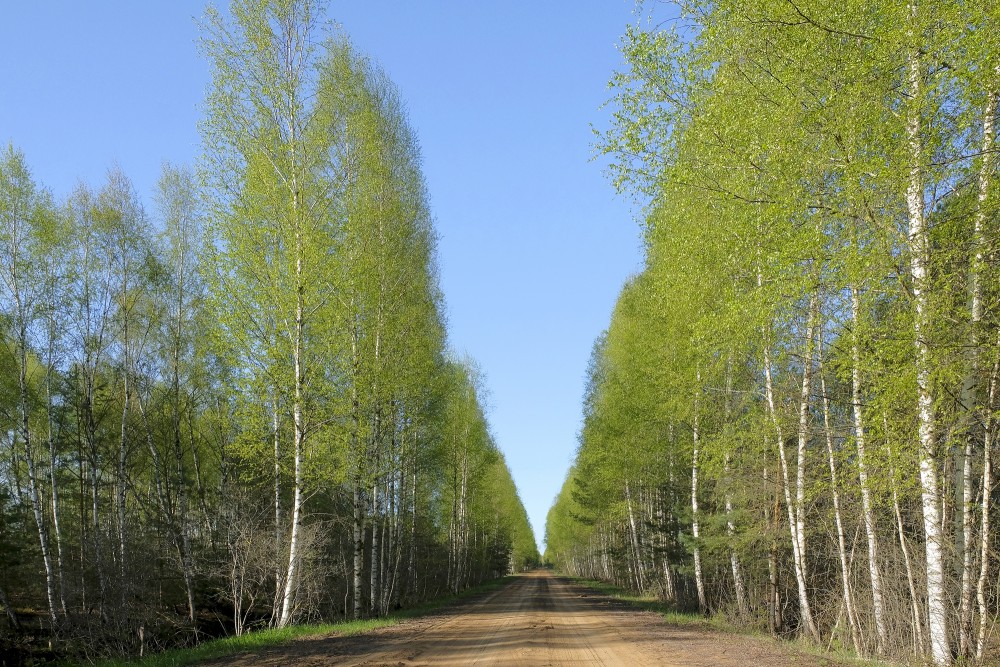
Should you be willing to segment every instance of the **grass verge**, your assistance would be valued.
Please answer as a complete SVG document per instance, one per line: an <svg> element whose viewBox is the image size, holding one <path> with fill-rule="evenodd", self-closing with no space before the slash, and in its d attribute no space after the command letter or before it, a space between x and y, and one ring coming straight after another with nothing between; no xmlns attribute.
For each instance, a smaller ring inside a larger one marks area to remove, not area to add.
<svg viewBox="0 0 1000 667"><path fill-rule="evenodd" d="M463 599L493 591L510 582L511 576L495 581L489 582L454 595L449 595L429 601L418 606L400 611L383 618L370 619L328 624L297 625L279 629L268 629L246 634L207 641L196 646L182 649L174 649L149 655L141 659L116 659L96 663L96 667L184 667L219 658L275 647L303 637L326 635L350 636L397 624L403 620L426 615ZM60 664L66 667L90 663L78 663L66 662Z"/></svg>
<svg viewBox="0 0 1000 667"><path fill-rule="evenodd" d="M849 664L855 667L885 667L890 663L874 660L860 658L847 649L826 649L804 639L783 640L777 639L769 634L733 624L721 615L705 617L695 612L678 610L675 605L658 599L654 596L637 594L601 581L572 577L567 577L575 583L593 590L598 593L627 603L640 609L657 613L669 624L722 632L749 637L772 642L778 650L809 654L829 661L833 665Z"/></svg>
<svg viewBox="0 0 1000 667"><path fill-rule="evenodd" d="M694 612L680 610L673 604L659 599L654 596L634 593L602 581L572 577L567 577L577 584L587 587L602 595L626 602L633 606L646 611L651 611L660 615L669 623L677 625L694 626L710 629L738 633L742 632L728 623L720 617L706 617Z"/></svg>

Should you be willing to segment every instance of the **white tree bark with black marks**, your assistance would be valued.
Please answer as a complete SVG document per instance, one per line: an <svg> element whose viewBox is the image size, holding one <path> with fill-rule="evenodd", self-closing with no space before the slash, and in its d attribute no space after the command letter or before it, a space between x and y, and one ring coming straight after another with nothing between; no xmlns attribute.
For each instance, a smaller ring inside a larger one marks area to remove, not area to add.
<svg viewBox="0 0 1000 667"><path fill-rule="evenodd" d="M922 109L924 67L913 27L917 20L916 0L912 0L908 5L910 23L906 78L909 100L906 113L906 136L909 160L906 200L908 228L907 235L914 321L914 337L916 372L918 433L922 512L924 525L928 629L932 661L937 665L949 665L952 661L947 625L948 604L945 577L944 536L939 479L936 423L931 375L931 347L928 337L930 333L931 248L925 210L924 155Z"/></svg>
<svg viewBox="0 0 1000 667"><path fill-rule="evenodd" d="M693 553L696 588L699 606L699 612L703 615L707 613L708 609L701 559L698 497L699 463L700 444L699 439L699 402L696 396L693 403L692 430L691 499L692 521ZM699 370L696 374L696 388L700 388L701 379Z"/></svg>
<svg viewBox="0 0 1000 667"><path fill-rule="evenodd" d="M865 426L862 398L860 335L860 315L861 305L859 288L855 285L851 285L851 318L853 329L851 337L852 412L855 446L857 454L856 464L858 469L862 514L866 537L869 573L873 606L873 618L876 630L877 652L883 654L888 644L888 633L886 625L883 587L879 559L878 541L867 459L867 437Z"/></svg>
<svg viewBox="0 0 1000 667"><path fill-rule="evenodd" d="M824 431L830 475L831 500L832 499L840 565L844 609L847 616L851 639L855 652L861 655L865 654L854 603L854 597L850 580L850 560L848 556L842 517L839 486L835 456L833 431L830 420L830 400L824 374L824 356L822 326L818 338L817 355L819 359L818 369L822 398Z"/></svg>

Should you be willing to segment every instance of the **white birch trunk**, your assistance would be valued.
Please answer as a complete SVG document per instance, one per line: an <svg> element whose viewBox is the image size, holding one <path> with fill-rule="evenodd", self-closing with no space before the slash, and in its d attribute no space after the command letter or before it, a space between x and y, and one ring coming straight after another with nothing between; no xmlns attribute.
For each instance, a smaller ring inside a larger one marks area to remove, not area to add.
<svg viewBox="0 0 1000 667"><path fill-rule="evenodd" d="M918 437L920 447L920 472L922 509L925 539L928 625L932 661L937 665L949 665L952 661L947 629L947 615L948 603L946 595L941 501L935 428L934 401L931 383L931 349L927 338L930 332L930 244L925 213L921 103L923 92L923 71L913 29L909 30L910 48L907 65L907 80L910 103L907 113L906 130L910 162L906 198L908 218L908 240L914 311L914 336L917 390ZM911 24L916 22L917 9L915 0L908 4Z"/></svg>
<svg viewBox="0 0 1000 667"><path fill-rule="evenodd" d="M380 538L380 526L384 526L385 519L383 515L380 501L379 484L376 480L371 489L372 509L371 518L372 534L370 550L369 595L369 605L372 615L379 616L379 606L381 563Z"/></svg>
<svg viewBox="0 0 1000 667"><path fill-rule="evenodd" d="M867 446L861 391L860 314L860 294L856 285L851 285L851 312L853 331L851 339L852 369L852 412L863 519L865 529L868 555L868 565L873 605L873 618L876 630L877 651L881 656L886 651L888 644L888 634L886 626L882 580L879 563L877 533L871 495L871 486L868 475Z"/></svg>
<svg viewBox="0 0 1000 667"><path fill-rule="evenodd" d="M353 501L353 579L353 614L355 619L361 618L363 611L363 599L362 595L364 563L365 500L361 480L356 478L354 482Z"/></svg>
<svg viewBox="0 0 1000 667"><path fill-rule="evenodd" d="M22 436L25 454L25 460L28 466L29 486L32 509L37 528L46 580L46 591L50 621L54 626L57 621L57 608L55 588L55 579L51 561L48 533L43 514L40 488L33 454L31 450L31 445L28 427L28 415L26 411L26 392L22 397L21 405L22 415ZM22 369L22 379L24 374Z"/></svg>
<svg viewBox="0 0 1000 667"><path fill-rule="evenodd" d="M825 438L830 472L830 482L838 546L838 555L840 560L844 607L855 652L861 655L864 649L857 620L850 580L850 566L846 546L846 541L841 512L840 499L832 430L830 422L830 402L823 372L823 336L820 332L818 350L820 382L821 387Z"/></svg>
<svg viewBox="0 0 1000 667"><path fill-rule="evenodd" d="M987 602L986 587L989 567L990 547L990 525L991 497L993 490L992 452L995 436L995 424L993 416L997 408L997 395L1000 382L1000 359L998 357L990 377L986 410L983 463L980 538L980 568L977 584L977 601L979 609L979 624L976 641L976 661L982 661L986 646L987 631L990 625L990 618Z"/></svg>
<svg viewBox="0 0 1000 667"><path fill-rule="evenodd" d="M47 327L47 356L45 381L47 438L48 444L50 465L49 470L50 496L50 504L52 513L53 531L56 544L56 571L59 588L59 599L61 612L65 616L67 612L65 583L64 578L64 560L60 519L58 486L56 477L57 469L57 453L53 427L53 405L51 385L54 365L56 333L53 311L55 306L50 303L48 308ZM49 276L50 283L53 279Z"/></svg>
<svg viewBox="0 0 1000 667"><path fill-rule="evenodd" d="M802 621L810 635L818 642L819 637L812 619L811 610L809 606L805 572L802 566L804 561L800 548L805 541L800 538L799 529L798 512L791 496L791 485L784 439L776 408L774 393L770 353L770 347L766 337L763 351L765 376L765 395L767 406L777 438L780 465L782 474L782 485L788 517L790 534L793 550L793 563L799 595L799 607ZM808 329L807 360L805 367L807 369L811 363L812 307L810 306ZM803 393L806 397L804 401L808 400L808 369L803 376ZM757 278L758 288L763 285L763 274L758 269Z"/></svg>
<svg viewBox="0 0 1000 667"><path fill-rule="evenodd" d="M772 524L772 533L768 551L768 605L769 629L775 636L780 630L783 623L780 599L780 590L778 586L777 541L777 536L780 520L780 496L775 483L773 507L770 511ZM769 469L765 466L763 473L765 486L769 483L770 474Z"/></svg>
<svg viewBox="0 0 1000 667"><path fill-rule="evenodd" d="M983 496L979 532L979 578L976 589L976 600L979 604L979 631L976 635L976 660L982 661L986 646L986 633L990 625L990 618L986 597L986 579L989 573L990 551L990 497L993 493L993 453L994 425L992 416L997 406L997 385L1000 381L1000 359L993 367L993 374L990 379L989 397L986 424L986 436L983 440Z"/></svg>
<svg viewBox="0 0 1000 667"><path fill-rule="evenodd" d="M129 409L131 387L129 381L130 372L129 353L128 312L125 313L123 346L124 352L124 373L123 402L118 456L116 494L118 538L118 561L120 592L120 600L123 607L127 596L128 580L126 574L126 501L127 491L126 487L127 447L127 424ZM127 283L123 294L126 294Z"/></svg>
<svg viewBox="0 0 1000 667"><path fill-rule="evenodd" d="M291 621L294 610L294 599L296 590L299 560L299 541L301 529L303 497L303 452L304 434L302 429L301 398L301 384L302 379L300 365L296 357L295 370L297 379L296 400L293 406L293 418L295 431L294 454L294 486L288 564L279 627L286 627Z"/></svg>
<svg viewBox="0 0 1000 667"><path fill-rule="evenodd" d="M778 446L783 486L793 550L793 563L799 595L799 609L802 622L809 636L819 643L820 637L813 619L808 595L805 550L804 500L805 451L808 435L808 408L811 383L815 303L816 298L814 294L810 299L809 312L807 318L803 375L799 414L798 445L796 468L796 493L794 501L791 494L791 483L785 446L776 411L769 348L765 346L764 354L765 374L765 393L769 411L778 436ZM758 273L758 284L762 279Z"/></svg>
<svg viewBox="0 0 1000 667"><path fill-rule="evenodd" d="M973 649L973 573L974 567L972 542L974 519L972 465L974 446L981 434L975 423L980 418L977 397L977 385L980 368L980 333L983 317L983 297L982 274L986 265L987 239L987 216L986 205L993 174L993 153L995 138L995 123L997 111L997 91L995 82L988 91L986 107L983 116L982 160L978 176L977 210L974 219L972 260L969 271L970 310L969 363L968 374L962 388L961 400L968 422L962 465L962 540L960 552L962 559L960 611L960 655L969 655ZM984 441L991 437L988 429L983 436ZM986 463L988 452L984 459L984 485ZM1000 75L1000 67L994 73ZM975 644L978 655L978 640Z"/></svg>
<svg viewBox="0 0 1000 667"><path fill-rule="evenodd" d="M736 551L732 546L735 539L735 526L733 520L733 507L731 487L732 481L730 476L731 470L731 454L728 445L724 456L724 472L726 488L724 501L725 505L727 536L730 542L730 564L733 576L737 605L741 616L745 618L749 615L749 603L740 561ZM726 391L724 401L724 421L728 425L731 419L732 367L732 360L731 356L727 359L726 374Z"/></svg>
<svg viewBox="0 0 1000 667"><path fill-rule="evenodd" d="M912 567L908 549L905 538L903 524L895 481L895 470L890 472L892 479L892 498L898 538L901 550L903 554L908 586L910 595L912 622L914 633L915 654L919 657L923 655L926 649L926 641L924 636L923 625L924 620L919 607L919 601L914 572Z"/></svg>
<svg viewBox="0 0 1000 667"><path fill-rule="evenodd" d="M18 381L19 385L19 395L20 429L28 471L32 510L36 524L46 578L46 590L50 620L53 626L57 623L55 584L50 552L48 533L42 510L41 493L31 443L29 396L27 372L27 330L23 306L17 297L17 306L20 322L18 339L19 365ZM17 289L16 270L12 270L14 277L14 289ZM55 466L55 459L51 464Z"/></svg>
<svg viewBox="0 0 1000 667"><path fill-rule="evenodd" d="M693 439L691 488L692 532L694 543L694 562L696 587L700 613L704 615L708 610L703 577L699 539L700 541L699 516L698 512L699 436L698 401L695 397L694 404L694 411L692 423ZM700 371L697 375L696 386L700 388Z"/></svg>
<svg viewBox="0 0 1000 667"><path fill-rule="evenodd" d="M281 559L283 538L281 495L280 424L277 390L272 391L273 488L274 522L274 566L275 588L272 606L272 622L277 623L280 619L281 608L283 600L284 582L284 566Z"/></svg>
<svg viewBox="0 0 1000 667"><path fill-rule="evenodd" d="M811 384L813 369L813 351L818 303L818 296L814 293L810 296L809 311L807 315L805 353L803 363L803 375L800 402L796 467L796 493L794 518L796 525L794 537L798 543L796 573L800 597L800 611L806 628L815 641L820 642L819 633L813 618L807 592L807 571L805 513L805 477L806 455L809 436L809 407L812 389Z"/></svg>
<svg viewBox="0 0 1000 667"><path fill-rule="evenodd" d="M32 510L35 520L46 579L46 590L50 621L54 627L57 621L55 584L50 552L48 532L42 509L41 491L32 449L30 421L29 389L27 372L28 358L28 305L23 298L19 272L21 263L18 253L20 249L20 214L14 210L11 220L6 221L10 226L9 230L12 253L10 264L4 277L15 303L15 313L14 318L17 324L18 403L19 423L14 429L15 433L19 432L23 443L25 458L28 468L29 488ZM50 463L55 467L55 459Z"/></svg>
<svg viewBox="0 0 1000 667"><path fill-rule="evenodd" d="M626 503L632 548L634 553L635 579L635 584L640 592L645 590L645 582L642 569L641 558L641 551L638 531L633 510L632 497L629 483L627 480L625 484Z"/></svg>
<svg viewBox="0 0 1000 667"><path fill-rule="evenodd" d="M305 376L303 364L305 340L305 280L303 274L304 244L296 167L296 141L294 113L290 122L291 158L293 167L291 182L293 223L295 227L295 310L294 329L292 333L293 355L294 391L292 410L294 437L293 446L294 468L294 481L291 530L287 571L279 627L286 627L291 621L294 609L294 597L296 592L299 557L299 540L302 517L303 493L303 462L305 439L305 429L303 411Z"/></svg>
<svg viewBox="0 0 1000 667"><path fill-rule="evenodd" d="M469 473L468 460L468 451L463 448L463 456L459 513L459 539L458 564L456 582L456 593L464 587L467 574L468 544L468 506L469 502L468 495L468 477Z"/></svg>

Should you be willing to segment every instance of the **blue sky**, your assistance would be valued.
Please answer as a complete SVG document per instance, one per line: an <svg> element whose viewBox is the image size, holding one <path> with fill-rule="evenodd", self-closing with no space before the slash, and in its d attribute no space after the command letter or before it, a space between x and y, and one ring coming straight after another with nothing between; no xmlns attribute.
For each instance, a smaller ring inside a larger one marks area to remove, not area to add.
<svg viewBox="0 0 1000 667"><path fill-rule="evenodd" d="M379 62L400 90L423 150L424 169L440 239L439 259L451 344L459 354L470 354L486 373L492 429L508 462L541 545L546 514L573 457L580 420L584 374L593 340L607 324L619 288L641 264L641 240L632 205L613 191L593 157L591 126L605 127L609 112L598 109L608 94L606 83L621 61L616 46L627 25L637 21L632 0L518 1L346 1L330 3L330 15L362 50ZM196 51L197 25L205 4L199 1L39 0L7 3L0 27L0 142L11 141L25 152L36 179L64 198L79 180L99 186L108 167L118 162L148 202L163 161L193 165L199 152L198 111L208 82L208 67Z"/></svg>

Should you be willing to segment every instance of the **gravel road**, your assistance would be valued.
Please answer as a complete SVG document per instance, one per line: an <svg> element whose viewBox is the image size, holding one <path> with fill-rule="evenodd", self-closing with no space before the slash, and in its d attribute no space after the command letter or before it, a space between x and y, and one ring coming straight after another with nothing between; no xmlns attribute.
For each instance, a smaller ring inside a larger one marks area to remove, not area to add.
<svg viewBox="0 0 1000 667"><path fill-rule="evenodd" d="M301 639L281 647L213 662L220 667L248 667L252 665L310 667L324 665L409 667L494 665L515 666L577 666L581 665L691 667L815 667L839 664L829 658L793 652L790 647L769 639L727 634L708 629L668 625L656 613L644 612L542 571L521 575L501 589L441 613L352 637L329 636Z"/></svg>

